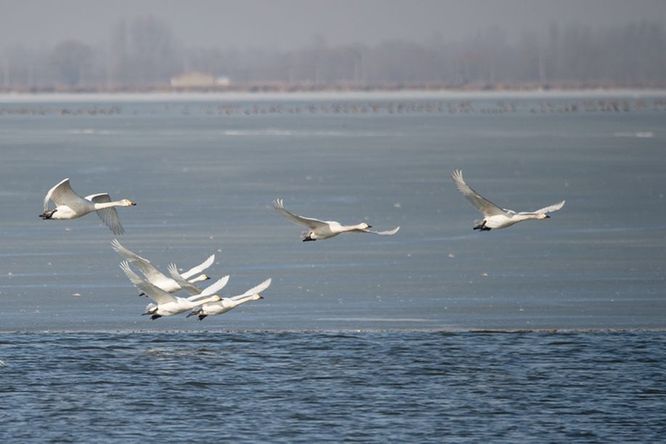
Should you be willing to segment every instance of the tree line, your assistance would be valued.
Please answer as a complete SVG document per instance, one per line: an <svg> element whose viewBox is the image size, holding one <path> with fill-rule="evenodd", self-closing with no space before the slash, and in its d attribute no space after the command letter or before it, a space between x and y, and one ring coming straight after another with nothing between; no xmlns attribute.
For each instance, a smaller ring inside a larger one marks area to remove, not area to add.
<svg viewBox="0 0 666 444"><path fill-rule="evenodd" d="M195 71L230 78L231 84L226 88L361 88L442 87L460 88L573 87L666 87L666 37L661 23L646 21L596 28L578 24L563 25L551 24L547 29L528 31L514 37L498 26L457 41L434 38L426 42L386 41L376 45L363 44L332 46L320 37L302 48L289 50L249 49L243 50L218 48L213 41L209 47L188 47L180 43L168 26L154 17L138 17L118 23L111 31L107 42L95 45L77 40L60 41L47 48L29 48L19 45L0 49L0 89L7 91L96 91L163 89L169 86L172 77L182 73Z"/></svg>

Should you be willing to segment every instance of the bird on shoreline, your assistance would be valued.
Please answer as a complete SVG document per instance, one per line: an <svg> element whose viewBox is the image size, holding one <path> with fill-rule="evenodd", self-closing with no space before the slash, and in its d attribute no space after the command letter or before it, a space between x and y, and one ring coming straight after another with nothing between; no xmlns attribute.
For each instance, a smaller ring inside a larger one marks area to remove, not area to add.
<svg viewBox="0 0 666 444"><path fill-rule="evenodd" d="M370 230L371 226L366 223L362 223L354 225L343 225L336 221L322 221L317 219L300 216L292 213L285 209L282 199L277 199L272 202L275 210L294 223L304 225L309 229L303 233L303 242L320 240L331 238L340 234L349 232L364 233L369 233L379 235L394 235L400 230L399 226L391 230L385 231L374 231Z"/></svg>
<svg viewBox="0 0 666 444"><path fill-rule="evenodd" d="M564 206L565 200L532 212L516 212L512 210L502 209L482 196L466 184L461 170L455 169L451 174L451 178L458 189L484 216L483 220L475 222L474 230L487 231L505 228L526 220L541 220L550 218L549 213L559 210Z"/></svg>
<svg viewBox="0 0 666 444"><path fill-rule="evenodd" d="M113 202L107 193L92 194L83 198L73 191L71 187L69 178L66 178L50 189L44 199L43 213L38 216L45 220L66 220L75 219L84 216L89 213L96 212L100 218L111 230L114 234L119 235L125 233L121 224L115 207L127 207L137 205L133 200L125 199ZM49 201L53 201L56 206L52 209L49 208Z"/></svg>

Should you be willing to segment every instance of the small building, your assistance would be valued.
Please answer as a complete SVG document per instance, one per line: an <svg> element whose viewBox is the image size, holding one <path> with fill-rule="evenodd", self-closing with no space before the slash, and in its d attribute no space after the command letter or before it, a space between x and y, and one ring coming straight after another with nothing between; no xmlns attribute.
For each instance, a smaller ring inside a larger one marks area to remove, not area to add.
<svg viewBox="0 0 666 444"><path fill-rule="evenodd" d="M216 78L214 75L200 72L193 71L191 72L183 73L170 79L170 85L175 88L203 88L221 86L230 86L230 79L227 77L222 77Z"/></svg>

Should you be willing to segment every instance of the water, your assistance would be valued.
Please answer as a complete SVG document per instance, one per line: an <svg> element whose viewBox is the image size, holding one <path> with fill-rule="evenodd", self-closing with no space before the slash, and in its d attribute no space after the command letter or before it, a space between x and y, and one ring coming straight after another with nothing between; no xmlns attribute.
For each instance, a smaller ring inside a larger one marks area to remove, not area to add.
<svg viewBox="0 0 666 444"><path fill-rule="evenodd" d="M121 441L170 440L299 441L598 441L657 441L663 433L663 411L666 227L666 144L664 95L604 95L422 96L251 98L141 101L129 99L87 102L32 99L0 103L0 302L1 437L16 441ZM137 207L118 209L127 233L120 240L164 270L172 260L185 269L216 253L210 276L232 275L225 295L238 294L272 276L273 282L264 299L202 321L176 316L152 321L140 315L148 301L139 297L118 267L120 259L109 246L114 235L93 215L68 223L39 220L44 192L66 176L82 195L108 190L112 197L137 200ZM523 223L506 230L478 233L471 229L478 214L456 190L447 173L461 167L469 184L500 205L527 211L566 199L566 206L547 221ZM351 223L366 221L379 230L402 226L397 236L348 235L325 241L301 243L300 228L279 217L270 206L277 196L296 214Z"/></svg>
<svg viewBox="0 0 666 444"><path fill-rule="evenodd" d="M3 427L0 434L4 442L220 442L462 442L659 442L666 432L665 388L666 384L666 336L662 333L636 332L610 333L396 333L238 332L130 333L29 333L0 335L4 367L0 367L1 414Z"/></svg>

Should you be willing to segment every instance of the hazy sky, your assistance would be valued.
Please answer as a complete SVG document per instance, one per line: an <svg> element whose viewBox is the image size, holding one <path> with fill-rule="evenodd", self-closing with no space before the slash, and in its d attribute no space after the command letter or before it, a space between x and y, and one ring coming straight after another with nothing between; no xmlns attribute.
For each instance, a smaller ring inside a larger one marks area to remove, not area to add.
<svg viewBox="0 0 666 444"><path fill-rule="evenodd" d="M587 24L598 26L648 19L666 23L666 0L0 0L0 48L20 44L28 47L45 46L67 39L76 39L91 43L100 43L108 40L112 26L119 21L142 15L151 15L168 24L179 41L187 45L232 48L261 47L287 49L305 46L318 34L332 45L354 43L374 44L387 39L402 39L422 42L437 35L443 39L459 39L495 25L517 34L526 28L535 29L546 27L550 22Z"/></svg>

